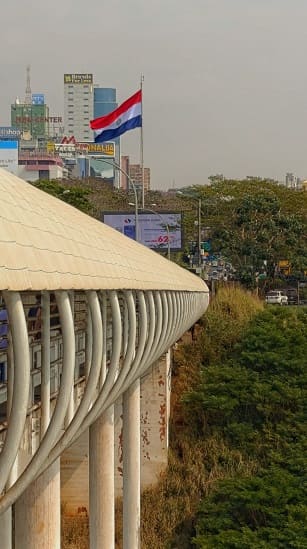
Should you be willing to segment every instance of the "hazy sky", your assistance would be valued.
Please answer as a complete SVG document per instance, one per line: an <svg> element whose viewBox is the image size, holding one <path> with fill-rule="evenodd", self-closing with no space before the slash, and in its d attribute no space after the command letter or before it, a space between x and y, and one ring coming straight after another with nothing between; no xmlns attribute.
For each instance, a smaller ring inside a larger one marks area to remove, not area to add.
<svg viewBox="0 0 307 549"><path fill-rule="evenodd" d="M2 73L0 91L0 125L10 125L10 105L17 95L24 99L26 65L30 63L32 92L44 93L52 115L63 115L63 72L92 72L100 86L117 87L117 101L121 102L138 90L141 72L144 74L144 161L152 172L152 187L163 189L206 183L209 175L222 172L227 177L239 178L249 175L266 176L283 180L287 170L307 179L306 131L307 127L307 72L306 49L307 27L307 0L140 0L56 0L45 2L12 0L1 4L1 23L0 44ZM122 153L130 155L133 161L139 162L139 129L122 136Z"/></svg>

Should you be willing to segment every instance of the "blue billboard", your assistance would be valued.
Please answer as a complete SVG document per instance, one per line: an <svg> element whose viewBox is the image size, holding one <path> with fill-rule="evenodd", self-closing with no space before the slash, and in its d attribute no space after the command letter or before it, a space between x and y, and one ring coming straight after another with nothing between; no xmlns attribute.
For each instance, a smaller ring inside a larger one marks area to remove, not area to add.
<svg viewBox="0 0 307 549"><path fill-rule="evenodd" d="M18 140L2 140L0 143L0 168L3 168L12 173L17 174L18 168Z"/></svg>
<svg viewBox="0 0 307 549"><path fill-rule="evenodd" d="M138 224L139 242L152 249L159 251L167 250L168 248L173 251L180 251L182 248L182 214L179 212L162 212L148 211L138 211ZM102 218L103 222L125 235L135 240L136 238L136 232L135 213L129 212L120 212L102 212Z"/></svg>
<svg viewBox="0 0 307 549"><path fill-rule="evenodd" d="M32 94L32 105L44 105L45 101L44 96L44 94Z"/></svg>
<svg viewBox="0 0 307 549"><path fill-rule="evenodd" d="M15 139L19 139L21 136L22 131L20 129L12 127L4 126L0 127L0 139L11 139L9 140Z"/></svg>

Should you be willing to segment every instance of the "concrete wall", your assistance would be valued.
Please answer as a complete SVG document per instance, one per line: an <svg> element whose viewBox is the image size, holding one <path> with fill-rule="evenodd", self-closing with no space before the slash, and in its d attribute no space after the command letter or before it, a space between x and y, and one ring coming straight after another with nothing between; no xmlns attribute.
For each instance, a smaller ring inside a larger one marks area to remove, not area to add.
<svg viewBox="0 0 307 549"><path fill-rule="evenodd" d="M170 351L156 362L141 380L141 488L144 488L156 482L160 474L165 468L167 464L168 440L168 426L170 402L170 372L171 364ZM81 436L77 442L64 452L61 458L61 498L65 514L83 514L88 512L89 505L88 482L88 431ZM118 497L122 492L122 402L120 398L115 407L115 493Z"/></svg>

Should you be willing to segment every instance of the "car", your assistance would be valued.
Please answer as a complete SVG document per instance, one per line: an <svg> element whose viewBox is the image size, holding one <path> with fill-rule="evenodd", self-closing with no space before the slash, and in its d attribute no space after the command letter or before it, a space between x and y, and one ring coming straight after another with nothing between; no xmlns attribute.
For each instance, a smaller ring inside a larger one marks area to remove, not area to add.
<svg viewBox="0 0 307 549"><path fill-rule="evenodd" d="M283 293L288 297L288 304L290 304L294 305L298 304L299 299L298 298L298 292L296 288L291 287L283 289Z"/></svg>
<svg viewBox="0 0 307 549"><path fill-rule="evenodd" d="M265 298L266 303L269 304L287 305L288 303L288 297L282 291L278 290L273 290L269 292L268 292Z"/></svg>

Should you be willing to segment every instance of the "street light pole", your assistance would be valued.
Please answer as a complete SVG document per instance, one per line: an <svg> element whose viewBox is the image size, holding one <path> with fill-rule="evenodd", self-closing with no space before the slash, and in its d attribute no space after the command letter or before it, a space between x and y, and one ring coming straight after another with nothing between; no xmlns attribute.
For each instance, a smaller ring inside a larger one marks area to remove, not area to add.
<svg viewBox="0 0 307 549"><path fill-rule="evenodd" d="M134 202L135 210L135 233L136 237L135 239L138 243L139 239L139 218L138 213L139 209L138 204L138 199L137 190L135 185L132 179L128 173L120 167L121 166L114 161L112 162L106 160L103 158L96 158L95 156L95 159L114 167L115 168L125 176L128 180L132 187L134 194L135 204ZM91 158L90 156L89 159Z"/></svg>
<svg viewBox="0 0 307 549"><path fill-rule="evenodd" d="M203 199L194 197L189 194L182 191L177 191L177 194L179 194L197 202L198 202L198 211L197 220L198 230L197 235L198 233L197 239L198 259L198 266L200 269L202 265L201 260L201 216L202 200Z"/></svg>
<svg viewBox="0 0 307 549"><path fill-rule="evenodd" d="M199 198L198 201L198 266L201 267L201 204L202 206L201 198Z"/></svg>
<svg viewBox="0 0 307 549"><path fill-rule="evenodd" d="M158 212L152 209L145 207L147 208L141 208L145 210L143 211L148 211L153 213L159 217L163 223L163 225L165 225L167 233L167 241L168 245L167 250L167 256L169 260L171 259L170 246L170 232L168 223L165 222L161 214Z"/></svg>

